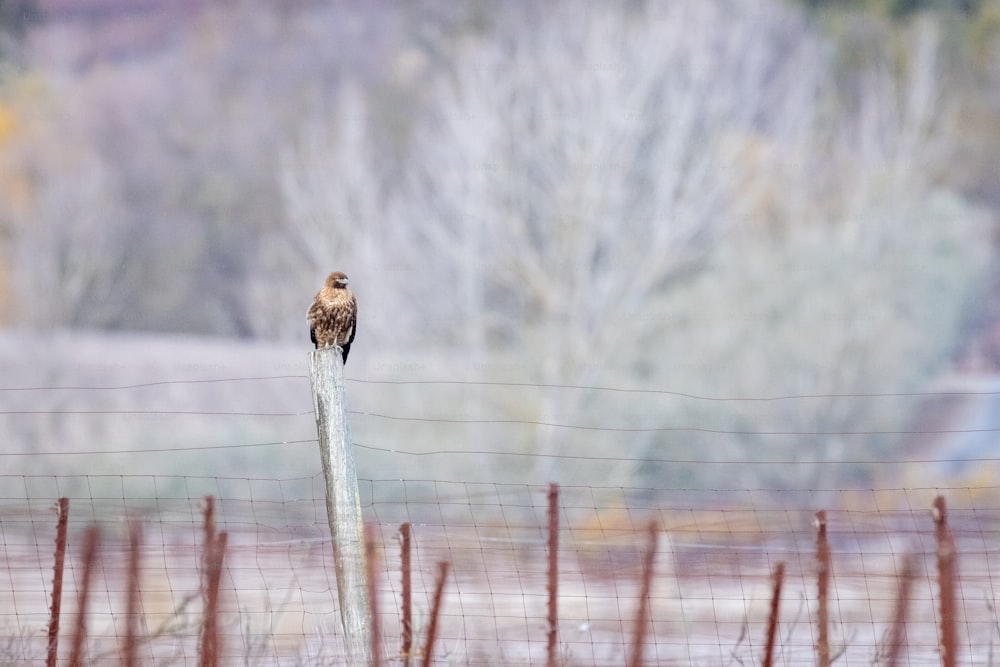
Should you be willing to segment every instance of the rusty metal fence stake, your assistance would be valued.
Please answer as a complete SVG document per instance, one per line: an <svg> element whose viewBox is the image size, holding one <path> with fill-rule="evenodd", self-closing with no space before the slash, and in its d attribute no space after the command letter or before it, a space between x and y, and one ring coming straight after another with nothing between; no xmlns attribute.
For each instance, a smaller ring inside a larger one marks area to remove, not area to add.
<svg viewBox="0 0 1000 667"><path fill-rule="evenodd" d="M58 636L59 632L63 579L67 538L67 530L69 506L69 498L63 497L58 500L57 509L57 531L55 545L52 588L52 601L50 609L50 619L48 628L47 667L56 667L58 651Z"/></svg>
<svg viewBox="0 0 1000 667"><path fill-rule="evenodd" d="M401 564L401 622L402 626L401 649L401 656L404 667L408 667L412 656L412 608L410 523L402 523L399 530L400 536Z"/></svg>
<svg viewBox="0 0 1000 667"><path fill-rule="evenodd" d="M895 667L900 664L900 660L905 642L905 629L912 589L916 574L916 554L907 554L904 558L897 585L896 602L892 623L888 636L888 646L886 650L886 667Z"/></svg>
<svg viewBox="0 0 1000 667"><path fill-rule="evenodd" d="M69 661L69 667L82 667L86 641L87 629L86 625L88 609L88 603L94 569L100 542L100 534L98 526L94 525L87 528L83 537L83 578L79 594L78 611Z"/></svg>
<svg viewBox="0 0 1000 667"><path fill-rule="evenodd" d="M559 486L555 482L549 485L548 498L548 587L548 608L547 667L555 667L557 663L558 617L558 572L559 562L558 558L559 536Z"/></svg>
<svg viewBox="0 0 1000 667"><path fill-rule="evenodd" d="M942 667L954 667L957 663L956 611L955 594L956 551L954 541L947 524L946 505L944 496L937 496L933 502L932 516L935 526L935 535L937 547L937 564L939 588L939 648Z"/></svg>
<svg viewBox="0 0 1000 667"><path fill-rule="evenodd" d="M817 641L815 646L817 658L817 667L829 667L830 663L828 594L831 563L830 547L827 538L826 510L818 510L815 515L815 525L817 533L816 542L817 580L817 598L818 602L817 619Z"/></svg>
<svg viewBox="0 0 1000 667"><path fill-rule="evenodd" d="M784 562L779 562L776 566L773 575L773 591L768 622L765 652L762 663L763 667L771 667L773 664L777 630L780 607L780 597L783 584L784 570L785 566Z"/></svg>
<svg viewBox="0 0 1000 667"><path fill-rule="evenodd" d="M431 667L434 645L436 638L445 582L449 568L449 564L446 560L438 563L439 573L435 589L422 663L423 667Z"/></svg>
<svg viewBox="0 0 1000 667"><path fill-rule="evenodd" d="M204 507L204 540L202 559L202 593L204 601L204 616L202 625L199 661L200 667L217 667L221 653L218 634L218 600L228 535L226 531L215 533L214 498L206 495Z"/></svg>
<svg viewBox="0 0 1000 667"><path fill-rule="evenodd" d="M140 566L142 533L141 524L133 518L129 523L129 554L127 580L126 616L125 614L126 632L122 660L124 667L136 667L138 663L136 654L138 643L137 637L139 618L139 610Z"/></svg>
<svg viewBox="0 0 1000 667"><path fill-rule="evenodd" d="M643 650L649 622L649 603L656 552L658 527L655 520L649 523L647 530L648 544L644 560L635 625L631 649L631 655L628 663L629 667L640 667L643 663Z"/></svg>
<svg viewBox="0 0 1000 667"><path fill-rule="evenodd" d="M370 663L372 667L381 667L381 642L376 583L376 570L377 548L375 536L375 527L372 523L364 526L365 544L365 574L371 617L370 646Z"/></svg>

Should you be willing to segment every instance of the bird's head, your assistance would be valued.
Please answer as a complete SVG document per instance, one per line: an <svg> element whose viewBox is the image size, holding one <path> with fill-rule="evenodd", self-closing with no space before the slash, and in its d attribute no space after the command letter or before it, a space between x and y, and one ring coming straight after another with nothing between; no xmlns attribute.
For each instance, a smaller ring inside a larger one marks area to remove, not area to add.
<svg viewBox="0 0 1000 667"><path fill-rule="evenodd" d="M326 280L326 286L330 288L346 288L349 282L346 274L340 271L329 274Z"/></svg>

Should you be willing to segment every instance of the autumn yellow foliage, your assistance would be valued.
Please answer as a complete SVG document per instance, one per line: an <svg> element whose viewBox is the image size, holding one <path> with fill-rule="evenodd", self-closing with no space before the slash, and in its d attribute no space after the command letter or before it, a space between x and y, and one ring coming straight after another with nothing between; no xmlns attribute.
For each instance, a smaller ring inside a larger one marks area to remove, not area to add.
<svg viewBox="0 0 1000 667"><path fill-rule="evenodd" d="M15 126L15 116L12 110L8 107L0 103L0 144L2 144L13 134Z"/></svg>

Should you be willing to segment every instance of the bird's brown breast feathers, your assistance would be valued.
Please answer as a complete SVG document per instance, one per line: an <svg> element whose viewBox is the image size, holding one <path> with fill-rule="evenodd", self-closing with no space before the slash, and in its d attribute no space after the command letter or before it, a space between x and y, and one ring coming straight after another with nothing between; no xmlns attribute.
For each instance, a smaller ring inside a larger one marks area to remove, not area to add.
<svg viewBox="0 0 1000 667"><path fill-rule="evenodd" d="M352 339L356 316L356 302L349 290L341 288L332 288L324 287L316 296L312 305L309 310L307 318L312 329L319 347L326 347L332 345L342 346Z"/></svg>

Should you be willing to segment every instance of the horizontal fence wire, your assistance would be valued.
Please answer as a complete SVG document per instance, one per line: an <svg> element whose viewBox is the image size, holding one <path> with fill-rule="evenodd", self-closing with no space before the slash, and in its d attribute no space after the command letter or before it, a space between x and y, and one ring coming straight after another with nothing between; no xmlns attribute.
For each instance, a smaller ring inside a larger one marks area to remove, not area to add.
<svg viewBox="0 0 1000 667"><path fill-rule="evenodd" d="M781 562L784 576L774 644L774 664L811 663L815 660L818 571L815 512L824 508L829 552L829 653L834 664L872 664L889 650L903 561L914 560L903 649L909 664L939 664L936 524L931 510L936 493L948 499L948 527L959 565L953 586L959 662L986 662L1000 643L995 606L1000 549L1000 490L941 489L855 496L852 507L810 507L807 494L777 500L773 494L746 492L742 503L714 502L685 493L626 487L564 486L558 492L557 655L561 665L621 665L629 659L637 619L645 618L642 649L648 664L752 664L762 659L772 607L773 572ZM45 655L58 521L57 498L68 497L68 542L63 583L60 661L67 659L83 581L83 541L88 525L101 528L97 564L89 585L85 665L116 660L127 636L131 526L140 525L137 634L129 646L142 664L196 664L202 625L206 496L213 496L214 529L227 535L218 599L217 648L221 664L345 664L321 480L146 476L138 481L122 475L6 476L1 481L23 492L0 497L0 522L5 576L0 586L0 657L6 661L39 660ZM401 525L407 525L412 606L412 659L417 660L430 624L435 623L434 662L441 664L546 664L549 643L548 564L550 486L362 479L365 517L373 544L374 582L384 664L403 664ZM650 524L656 529L647 599L641 595ZM442 562L447 564L438 617L430 618Z"/></svg>
<svg viewBox="0 0 1000 667"><path fill-rule="evenodd" d="M884 392L839 392L817 393L779 394L759 396L712 396L666 389L563 384L469 380L393 380L353 378L347 377L345 382L372 385L419 386L438 385L468 387L500 387L577 390L615 393L665 395L705 401L721 401L725 402L754 401L767 402L789 400L850 397L857 398L963 396L991 396L1000 395L1000 389L944 389L933 391ZM99 391L131 390L165 386L277 381L293 380L308 381L309 376L305 374L286 375L187 379L174 379L124 384L0 386L0 392L40 392L74 390Z"/></svg>
<svg viewBox="0 0 1000 667"><path fill-rule="evenodd" d="M846 467L865 465L924 464L948 469L973 464L1000 463L1000 457L985 447L939 453L924 446L912 456L901 456L899 448L869 452L864 446L870 439L936 439L987 438L1000 431L997 420L911 420L892 427L817 427L809 422L778 424L767 418L761 428L739 427L698 416L676 419L676 415L660 414L651 402L641 418L619 414L620 404L587 411L587 417L573 416L534 419L498 414L445 410L431 401L428 406L349 410L353 419L382 434L396 428L427 430L416 432L437 433L436 429L474 429L477 434L504 434L504 439L524 439L542 430L596 438L587 442L615 442L637 437L635 451L609 455L562 451L513 451L495 446L472 446L450 439L431 447L359 438L354 445L373 453L404 457L496 457L501 460L534 459L601 462L731 466L815 465ZM282 375L162 380L116 384L25 385L0 387L6 405L0 408L0 419L8 429L27 438L45 437L44 447L7 447L0 457L44 461L66 457L213 452L223 455L230 450L269 450L292 447L307 448L315 444L307 375ZM508 382L444 380L386 380L347 378L349 385L370 392L380 387L400 387L422 392L435 387L461 391L496 389L553 391L599 397L630 396L677 400L695 405L726 403L763 406L769 404L812 406L845 399L870 401L906 399L914 413L921 414L920 401L988 400L1000 395L1000 382L967 380L936 391L772 394L732 396L698 394L670 389ZM677 451L667 455L643 447L649 437L667 438L672 444L690 436L706 437L724 449L730 438L772 442L781 450L803 438L813 442L846 439L851 449L836 457L803 454L726 457L712 451ZM196 428L211 433L237 429L280 437L217 441L180 437L155 444L135 444L135 434L167 425ZM66 447L37 425L47 419L64 425L63 430L82 431L89 426L120 435L99 445L74 441ZM250 409L229 404L213 391L225 387L228 395L254 396L268 404L275 391L297 398L285 409ZM199 409L183 407L187 391L201 392L191 399L199 403Z"/></svg>

